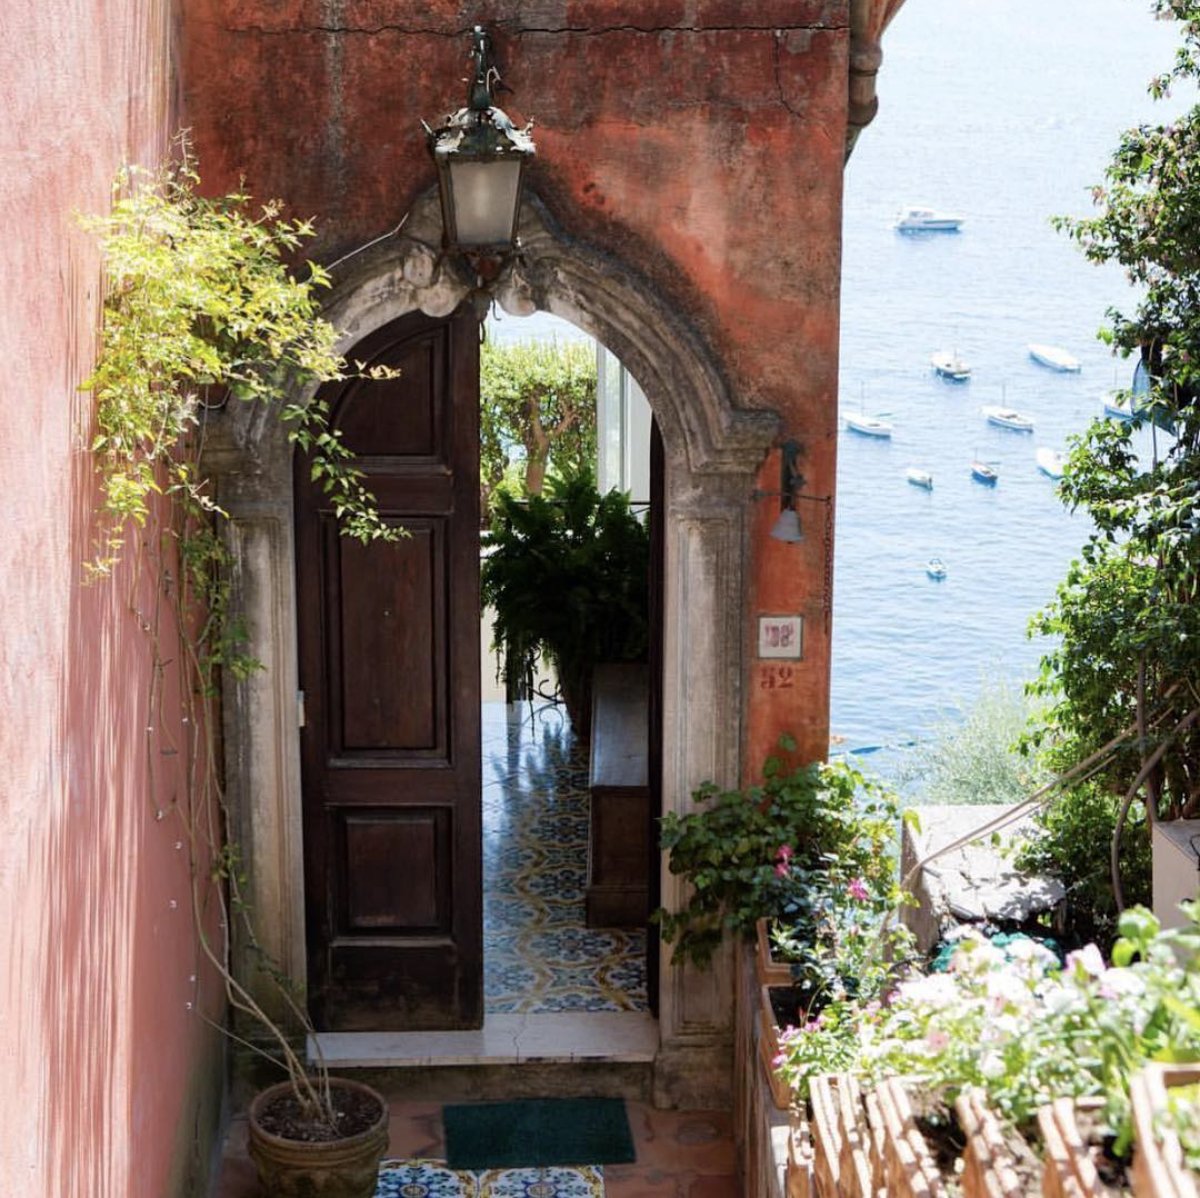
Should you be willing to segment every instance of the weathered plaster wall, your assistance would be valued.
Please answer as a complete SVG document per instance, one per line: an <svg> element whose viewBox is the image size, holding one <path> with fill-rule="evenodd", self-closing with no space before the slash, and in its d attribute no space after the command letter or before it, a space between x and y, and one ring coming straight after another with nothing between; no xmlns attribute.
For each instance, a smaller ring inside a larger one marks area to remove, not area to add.
<svg viewBox="0 0 1200 1198"><path fill-rule="evenodd" d="M161 1198L200 1191L220 1092L221 1046L187 1008L197 967L179 828L167 811L179 792L179 758L168 751L179 728L173 672L163 675L162 705L150 705L151 644L142 626L159 620L155 589L131 564L109 582L81 588L93 500L88 399L76 390L93 360L102 269L92 238L77 227L73 213L104 211L116 169L125 161L155 162L174 124L171 94L171 8L169 0L7 0L0 8L4 69L0 73L0 252L6 293L0 307L0 354L7 374L0 414L0 475L5 481L5 547L0 557L0 1008L0 1186L5 1193L63 1198Z"/></svg>
<svg viewBox="0 0 1200 1198"><path fill-rule="evenodd" d="M184 101L208 187L223 188L244 176L254 194L287 198L298 214L317 215L320 234L314 253L328 260L390 229L433 179L419 123L462 103L467 29L481 21L493 32L505 80L515 91L501 101L515 119L535 115L538 158L530 182L564 232L640 272L710 348L739 405L781 413L781 436L801 439L810 493L831 494L834 474L842 163L845 146L850 42L848 0L620 0L460 3L449 0L327 0L190 0L184 11ZM798 548L765 537L778 506L761 501L745 610L747 703L742 713L745 771L753 774L781 729L793 729L808 757L822 756L827 746L828 642L825 609L826 547L819 534ZM782 687L771 687L752 658L754 615L758 612L803 612L807 617L806 657ZM778 487L778 464L769 461L761 475L763 487Z"/></svg>

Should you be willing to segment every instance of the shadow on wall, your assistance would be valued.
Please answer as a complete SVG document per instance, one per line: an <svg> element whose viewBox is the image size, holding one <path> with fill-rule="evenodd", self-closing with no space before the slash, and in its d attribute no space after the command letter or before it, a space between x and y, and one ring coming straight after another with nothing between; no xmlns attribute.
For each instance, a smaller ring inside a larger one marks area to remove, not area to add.
<svg viewBox="0 0 1200 1198"><path fill-rule="evenodd" d="M215 984L201 967L193 925L188 855L181 815L190 752L181 710L177 644L172 611L156 559L161 530L148 528L128 538L127 555L113 577L85 586L83 565L94 548L91 509L96 490L89 454L71 454L69 532L58 542L71 588L53 741L46 745L44 809L28 844L28 882L15 935L21 962L39 962L41 977L21 979L22 1020L40 1020L42 1106L39 1131L43 1173L35 1191L60 1198L161 1198L166 1194L204 1193L222 1083L220 1034L196 1016L197 1002L216 1021L222 1009ZM72 427L89 427L82 402Z"/></svg>

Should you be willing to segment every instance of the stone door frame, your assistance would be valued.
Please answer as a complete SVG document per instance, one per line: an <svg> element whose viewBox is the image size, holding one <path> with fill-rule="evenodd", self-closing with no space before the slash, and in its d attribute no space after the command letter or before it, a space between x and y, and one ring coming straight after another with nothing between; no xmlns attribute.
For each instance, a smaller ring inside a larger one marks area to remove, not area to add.
<svg viewBox="0 0 1200 1198"><path fill-rule="evenodd" d="M775 415L737 407L710 349L636 273L610 257L573 241L557 229L536 196L526 195L521 218L521 255L496 297L508 312L523 316L539 308L567 319L612 349L641 385L661 427L665 451L664 575L663 802L665 810L687 811L694 787L707 779L728 787L740 782L743 739L749 515L755 476L777 431ZM211 422L207 462L225 512L236 609L244 619L262 672L225 686L223 717L227 797L259 943L292 979L306 978L298 684L291 447L275 413L235 402ZM376 328L418 308L431 316L449 315L468 292L440 258L441 222L436 193L431 190L416 202L401 230L335 266L325 314L340 331L343 352ZM731 1087L732 955L720 954L708 971L672 966L664 951L659 1002L660 1047L655 1068L655 1094L661 1102L708 1105ZM238 955L240 977L268 1002L249 954ZM668 906L680 899L681 882L662 868L662 899ZM290 396L306 402L313 389Z"/></svg>

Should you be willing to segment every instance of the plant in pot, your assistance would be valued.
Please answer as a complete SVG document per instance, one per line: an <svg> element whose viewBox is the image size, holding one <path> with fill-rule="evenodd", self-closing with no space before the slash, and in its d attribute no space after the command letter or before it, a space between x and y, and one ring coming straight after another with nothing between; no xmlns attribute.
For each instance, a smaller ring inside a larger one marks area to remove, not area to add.
<svg viewBox="0 0 1200 1198"><path fill-rule="evenodd" d="M785 757L796 749L795 739L785 735L779 742L780 753L764 762L762 784L725 791L708 782L694 792L695 810L683 814L667 813L661 822L661 845L669 855L669 869L690 883L688 898L681 910L656 912L664 939L675 944L674 958L705 966L727 933L751 937L760 918L786 929L792 911L800 924L816 919L812 887L832 899L837 887L821 880L831 870L847 884L858 878L873 896L898 896L894 850L900 814L895 798L846 762L793 765Z"/></svg>
<svg viewBox="0 0 1200 1198"><path fill-rule="evenodd" d="M590 733L592 671L597 663L640 661L646 657L649 636L648 601L649 540L646 528L632 511L627 496L615 490L601 496L589 471L581 470L547 478L546 493L520 500L506 493L497 493L491 531L484 539L486 554L481 569L482 600L495 609L494 642L501 655L501 674L509 690L532 694L536 665L541 658L553 666L572 727L586 741Z"/></svg>
<svg viewBox="0 0 1200 1198"><path fill-rule="evenodd" d="M97 584L116 569L130 530L137 530L141 550L132 556L133 588L150 589L168 618L141 621L151 646L151 702L171 668L180 670L181 715L178 736L183 791L168 814L180 820L180 847L188 850L197 943L236 1018L233 1029L212 1019L244 1045L283 1066L287 1080L257 1096L251 1111L251 1149L270 1194L370 1198L387 1138L387 1105L379 1095L358 1083L331 1078L320 1060L311 1065L303 1055L310 1024L302 1001L258 946L247 903L216 757L221 679L246 677L259 667L232 609L229 556L220 532L221 512L204 477L200 459L207 420L229 401L263 404L282 420L339 514L342 530L364 542L401 535L384 523L319 399L305 405L280 403L289 388L344 378L352 373L336 350L336 332L322 319L317 291L329 278L315 265L300 279L285 263L312 230L308 223L284 220L276 203L253 209L247 195L203 198L187 145L181 138L175 162L157 172L127 171L119 180L111 213L83 221L100 241L108 276L100 344L93 373L83 385L95 398L94 453L101 497L97 546L86 572ZM243 959L256 961L277 992L272 1001L233 968L234 939Z"/></svg>
<svg viewBox="0 0 1200 1198"><path fill-rule="evenodd" d="M1191 926L1163 933L1151 912L1134 907L1122 914L1111 966L1093 945L1068 955L1065 965L1032 939L1015 939L1000 948L972 930L963 936L946 972L902 982L880 1008L859 1013L855 1072L877 1081L899 1077L934 1101L931 1123L945 1125L955 1100L970 1088L979 1091L1003 1124L1046 1149L1049 1192L1056 1192L1053 1179L1092 1176L1096 1184L1122 1186L1134 1138L1130 1094L1132 1075L1149 1061L1200 1061L1200 913L1195 904L1184 904Z"/></svg>

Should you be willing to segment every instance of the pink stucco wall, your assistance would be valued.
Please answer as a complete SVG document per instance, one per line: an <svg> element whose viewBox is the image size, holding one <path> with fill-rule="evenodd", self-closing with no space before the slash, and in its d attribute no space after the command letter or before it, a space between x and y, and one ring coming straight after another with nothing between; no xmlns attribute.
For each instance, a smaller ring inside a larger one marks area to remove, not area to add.
<svg viewBox="0 0 1200 1198"><path fill-rule="evenodd" d="M0 253L5 291L0 306L0 348L6 375L0 407L0 476L5 484L4 540L0 573L0 1190L24 1198L157 1198L186 1192L186 1177L201 1174L207 1149L196 1128L209 1122L219 1080L219 1043L187 1007L198 971L179 828L168 809L178 790L179 758L170 754L176 679L166 674L162 709L150 712L151 644L141 623L155 620L153 576L130 563L111 581L83 588L81 566L89 551L93 481L89 453L89 400L76 390L93 357L100 300L100 263L93 239L78 228L72 213L104 211L114 173L124 161L152 162L161 154L174 124L170 0L6 0L0 7Z"/></svg>

